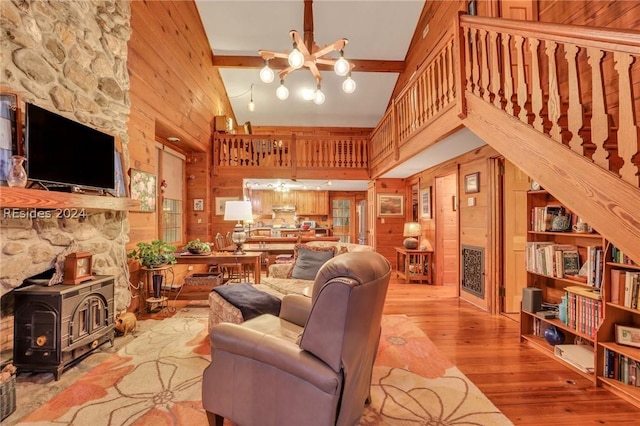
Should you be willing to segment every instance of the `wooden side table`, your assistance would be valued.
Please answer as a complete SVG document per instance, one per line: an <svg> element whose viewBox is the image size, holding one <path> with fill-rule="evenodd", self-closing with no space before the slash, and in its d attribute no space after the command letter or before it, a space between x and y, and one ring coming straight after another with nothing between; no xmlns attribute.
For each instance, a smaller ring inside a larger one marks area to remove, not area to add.
<svg viewBox="0 0 640 426"><path fill-rule="evenodd" d="M407 283L414 281L425 282L428 284L432 284L432 270L433 264L432 259L433 251L408 249L401 247L393 247L396 251L397 271L397 277L404 279Z"/></svg>

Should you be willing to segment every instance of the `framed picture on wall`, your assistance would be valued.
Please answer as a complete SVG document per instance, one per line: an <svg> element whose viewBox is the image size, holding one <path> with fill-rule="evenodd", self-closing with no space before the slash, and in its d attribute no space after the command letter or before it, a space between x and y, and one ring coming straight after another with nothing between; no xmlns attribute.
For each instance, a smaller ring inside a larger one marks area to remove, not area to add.
<svg viewBox="0 0 640 426"><path fill-rule="evenodd" d="M140 211L145 212L152 212L156 210L157 184L157 176L153 174L134 169L130 169L130 189L131 199L140 201Z"/></svg>
<svg viewBox="0 0 640 426"><path fill-rule="evenodd" d="M388 194L378 194L377 212L378 216L404 216L404 195Z"/></svg>
<svg viewBox="0 0 640 426"><path fill-rule="evenodd" d="M431 188L432 187L428 186L420 191L420 196L421 218L426 219L431 219L432 216L431 211Z"/></svg>
<svg viewBox="0 0 640 426"><path fill-rule="evenodd" d="M218 215L224 215L225 209L225 205L227 201L239 201L241 197L216 197L215 200L215 214Z"/></svg>
<svg viewBox="0 0 640 426"><path fill-rule="evenodd" d="M475 193L479 192L479 172L476 172L471 174L465 175L464 180L464 187L465 193Z"/></svg>

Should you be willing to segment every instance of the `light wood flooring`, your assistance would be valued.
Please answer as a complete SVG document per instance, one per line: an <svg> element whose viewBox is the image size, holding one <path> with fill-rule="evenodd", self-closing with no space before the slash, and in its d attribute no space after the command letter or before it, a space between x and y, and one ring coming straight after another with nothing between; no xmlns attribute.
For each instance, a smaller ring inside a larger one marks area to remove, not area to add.
<svg viewBox="0 0 640 426"><path fill-rule="evenodd" d="M417 284L406 284L392 277L385 305L385 314L404 314L410 317L429 337L444 355L449 359L516 425L543 425L640 424L640 410L604 389L596 387L588 380L545 355L519 342L519 326L516 321L501 315L490 315L470 304L455 297L455 289ZM177 300L177 307L186 304L188 300Z"/></svg>

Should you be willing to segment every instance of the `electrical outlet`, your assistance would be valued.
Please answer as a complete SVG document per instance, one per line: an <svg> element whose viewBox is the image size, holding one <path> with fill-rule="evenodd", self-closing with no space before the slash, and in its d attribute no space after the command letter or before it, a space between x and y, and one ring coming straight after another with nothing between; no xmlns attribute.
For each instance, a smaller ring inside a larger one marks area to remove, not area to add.
<svg viewBox="0 0 640 426"><path fill-rule="evenodd" d="M468 207L469 206L475 206L475 197L469 197L467 200Z"/></svg>

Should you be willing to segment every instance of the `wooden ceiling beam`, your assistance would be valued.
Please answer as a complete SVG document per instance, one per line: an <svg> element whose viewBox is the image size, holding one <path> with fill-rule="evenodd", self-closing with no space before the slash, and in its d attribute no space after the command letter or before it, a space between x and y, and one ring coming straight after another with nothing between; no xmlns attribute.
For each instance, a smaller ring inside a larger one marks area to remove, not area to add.
<svg viewBox="0 0 640 426"><path fill-rule="evenodd" d="M405 61L389 60L353 59L346 58L350 63L354 65L353 72L379 72L400 73L405 70ZM213 66L220 68L250 68L259 69L264 67L264 60L258 56L251 56L213 55ZM289 66L286 59L278 58L273 58L269 63L271 68L275 70L285 69ZM322 71L332 70L331 66L318 63L317 68Z"/></svg>

